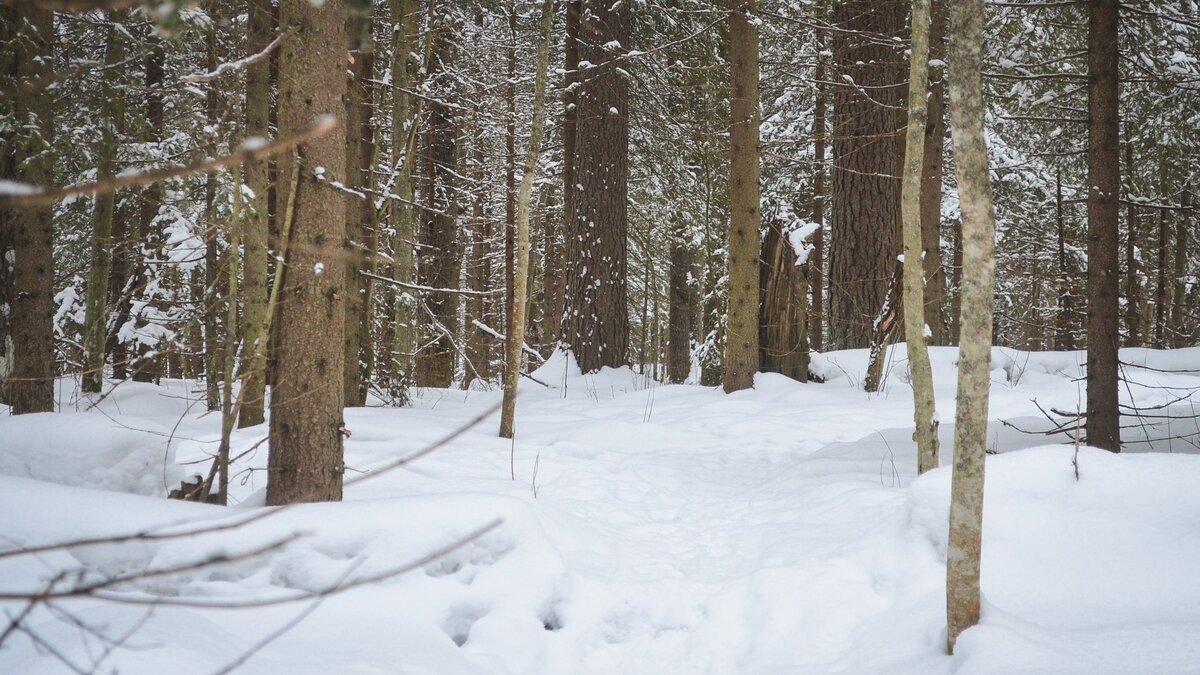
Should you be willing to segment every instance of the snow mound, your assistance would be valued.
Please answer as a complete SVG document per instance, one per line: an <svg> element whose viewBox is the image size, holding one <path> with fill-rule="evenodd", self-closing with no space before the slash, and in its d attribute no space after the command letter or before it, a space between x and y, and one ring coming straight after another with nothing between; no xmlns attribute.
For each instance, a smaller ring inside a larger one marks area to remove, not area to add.
<svg viewBox="0 0 1200 675"><path fill-rule="evenodd" d="M1079 481L1073 467L1074 447L1048 445L987 458L981 586L987 603L981 625L964 633L955 654L962 659L960 673L1081 673L1181 672L1177 666L1193 654L1192 664L1200 664L1200 580L1194 572L1200 563L1200 458L1192 455L1151 454L1117 455L1087 447L1079 448ZM951 472L946 467L921 476L910 486L908 504L911 523L945 560Z"/></svg>
<svg viewBox="0 0 1200 675"><path fill-rule="evenodd" d="M174 462L174 446L169 440L169 430L149 422L136 429L124 426L102 415L65 413L39 413L0 418L0 438L4 438L4 448L0 455L0 474L91 488L161 497L178 484L182 471Z"/></svg>

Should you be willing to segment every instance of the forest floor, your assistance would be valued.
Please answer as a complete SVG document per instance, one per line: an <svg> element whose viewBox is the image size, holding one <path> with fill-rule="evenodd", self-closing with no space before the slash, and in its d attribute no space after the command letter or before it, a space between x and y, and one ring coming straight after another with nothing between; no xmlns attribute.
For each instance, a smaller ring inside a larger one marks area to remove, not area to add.
<svg viewBox="0 0 1200 675"><path fill-rule="evenodd" d="M0 644L0 673L211 674L233 666L242 673L570 674L817 673L1200 673L1200 438L1191 396L1200 386L1200 350L1122 350L1129 380L1121 402L1155 408L1153 420L1126 419L1129 451L1118 456L1004 426L999 419L1031 431L1050 426L1038 407L1073 411L1082 405L1081 354L994 351L990 443L984 527L982 624L963 634L955 657L944 656L944 564L950 475L947 467L916 479L909 389L902 346L894 351L885 391L870 396L859 390L865 351L819 355L813 365L829 381L804 385L775 375L759 375L754 390L729 395L696 385L665 386L624 368L583 377L560 355L522 383L515 443L497 438L495 411L426 456L391 472L378 469L438 442L498 405L499 391L421 390L410 407L347 409L347 480L374 477L349 486L343 503L298 505L243 526L196 536L99 545L0 558L0 593L18 593L119 579L98 598L65 598L37 605ZM206 413L195 382L121 383L96 405L63 380L59 413L0 418L0 550L149 530L168 532L236 521L262 511L266 458L265 427L238 430L233 438L234 476L230 509L161 499L187 473L206 472L219 435L219 414ZM952 453L955 349L932 351L944 466ZM465 545L396 577L390 574L496 520L499 525ZM234 560L172 574L145 574L211 559L219 551ZM310 594L375 576L386 578L313 601ZM27 605L0 601L7 626ZM301 538L258 555L243 555L293 535ZM294 602L245 608L230 605L291 598Z"/></svg>

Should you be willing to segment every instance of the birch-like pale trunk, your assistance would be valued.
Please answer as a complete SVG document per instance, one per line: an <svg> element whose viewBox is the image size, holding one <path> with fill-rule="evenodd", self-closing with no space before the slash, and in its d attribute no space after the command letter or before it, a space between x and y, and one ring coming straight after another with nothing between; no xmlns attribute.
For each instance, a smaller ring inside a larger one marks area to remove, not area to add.
<svg viewBox="0 0 1200 675"><path fill-rule="evenodd" d="M949 45L949 88L951 107L952 136L961 209L963 259L960 298L961 307L956 422L947 561L947 639L950 652L962 631L978 623L980 613L980 569L986 437L992 331L992 305L994 282L994 215L984 133L984 110L982 92L981 59L984 0L953 0L950 5L952 27Z"/></svg>
<svg viewBox="0 0 1200 675"><path fill-rule="evenodd" d="M508 328L506 347L506 364L499 436L512 439L514 432L515 402L521 371L525 330L530 248L530 203L543 132L549 46L553 17L553 0L543 0L532 106L532 121L530 141L525 154L522 177L517 198L516 223L516 239L511 318Z"/></svg>
<svg viewBox="0 0 1200 675"><path fill-rule="evenodd" d="M903 273L903 301L904 325L914 402L914 439L917 444L917 465L919 474L936 467L938 463L938 443L932 375L926 339L921 199L927 115L928 67L930 20L930 0L915 0L912 7L908 105L908 119L901 202L904 252Z"/></svg>

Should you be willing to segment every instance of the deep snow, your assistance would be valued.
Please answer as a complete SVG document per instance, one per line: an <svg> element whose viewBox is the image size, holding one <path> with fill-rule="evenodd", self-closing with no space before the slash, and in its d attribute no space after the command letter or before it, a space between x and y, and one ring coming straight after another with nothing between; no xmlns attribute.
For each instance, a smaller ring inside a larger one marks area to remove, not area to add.
<svg viewBox="0 0 1200 675"><path fill-rule="evenodd" d="M70 673L62 658L85 672L215 673L308 611L301 622L248 658L238 673L1087 673L1200 673L1200 459L1194 455L1195 418L1127 428L1133 451L1119 456L1081 447L1076 482L1071 444L993 424L986 496L983 623L962 636L956 656L944 656L943 591L949 472L942 468L917 480L902 346L895 351L885 392L870 396L858 390L866 352L839 352L817 357L814 366L829 382L803 385L779 376L759 375L754 390L730 395L694 385L660 386L625 368L582 377L559 355L535 374L553 389L522 381L515 444L495 437L497 414L412 465L348 487L345 503L296 506L238 529L189 538L134 542L0 558L0 593L38 590L61 570L81 570L90 581L244 552L298 533L301 539L263 555L180 574L127 581L109 591L118 599L161 602L156 607L77 598L40 606L0 648L0 673ZM71 539L229 521L261 511L266 445L237 462L231 493L240 505L229 509L160 499L186 473L206 472L219 430L218 414L204 412L196 383L120 384L94 408L65 380L60 389L61 413L0 419L0 550ZM409 409L348 409L348 480L429 446L498 403L497 391L422 390ZM1030 430L1049 428L1037 407L1073 410L1081 405L1080 353L1035 354L995 349L991 416ZM1121 399L1172 416L1191 417L1190 388L1200 387L1200 373L1168 374L1158 370L1200 370L1200 349L1168 351L1122 350L1132 380ZM403 575L313 601L247 609L180 607L296 597L402 566L498 518L502 524L458 550ZM945 464L952 435L955 349L932 351ZM263 440L265 426L236 432L234 456ZM25 605L6 601L0 609L12 617Z"/></svg>

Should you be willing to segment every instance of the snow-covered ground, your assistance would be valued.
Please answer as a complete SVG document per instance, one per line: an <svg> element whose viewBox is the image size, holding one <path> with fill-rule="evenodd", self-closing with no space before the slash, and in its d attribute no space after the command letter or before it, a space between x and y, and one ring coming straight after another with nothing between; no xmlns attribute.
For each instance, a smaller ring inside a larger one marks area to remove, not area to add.
<svg viewBox="0 0 1200 675"><path fill-rule="evenodd" d="M110 599L66 598L39 604L0 645L0 673L214 673L232 665L247 673L509 673L522 674L680 673L1200 673L1200 464L1190 391L1200 387L1200 350L1123 350L1131 380L1121 398L1164 418L1126 422L1131 452L1117 456L1084 447L1078 451L1063 440L992 425L985 512L983 623L962 636L956 656L944 656L944 562L950 475L944 468L916 480L910 405L901 346L882 394L860 392L865 352L839 352L816 357L824 385L760 374L754 390L730 395L694 385L663 386L625 369L582 377L559 355L535 374L551 388L523 380L515 443L497 438L495 412L421 460L349 486L343 503L293 506L240 527L189 537L146 539L25 555L0 555L0 594L15 594L132 577L102 590ZM237 460L231 493L239 505L225 508L161 499L186 474L207 471L220 426L217 414L205 414L194 382L122 383L95 406L66 380L60 386L61 413L0 418L0 551L86 537L185 531L262 514L266 444ZM498 391L422 390L409 409L348 409L347 478L352 481L451 434L498 404ZM1035 354L995 349L991 416L1030 431L1050 427L1040 411L1081 407L1080 354ZM933 350L944 464L951 454L955 349ZM468 544L397 577L390 574L498 519L500 524ZM235 433L235 457L264 439L265 426ZM152 572L207 561L219 552L234 560L165 576ZM313 600L325 589L379 576L385 579ZM27 605L12 599L0 605L7 626Z"/></svg>

